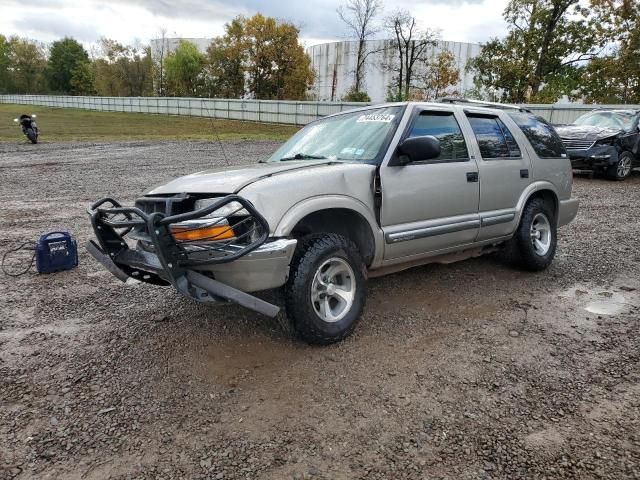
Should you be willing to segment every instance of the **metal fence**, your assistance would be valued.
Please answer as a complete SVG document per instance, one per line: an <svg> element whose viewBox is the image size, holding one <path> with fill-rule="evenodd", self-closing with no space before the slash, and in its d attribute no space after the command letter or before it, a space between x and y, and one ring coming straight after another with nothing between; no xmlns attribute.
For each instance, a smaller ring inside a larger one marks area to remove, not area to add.
<svg viewBox="0 0 640 480"><path fill-rule="evenodd" d="M179 97L111 97L32 95L0 95L0 103L35 105L62 108L72 108L101 111L161 114L203 117L272 123L303 125L327 115L367 105L367 103L280 101L220 99L183 98Z"/></svg>
<svg viewBox="0 0 640 480"><path fill-rule="evenodd" d="M344 102L320 102L214 99L171 97L106 97L84 96L22 95L0 95L0 103L34 105L64 108L74 108L101 111L130 112L204 117L258 122L303 125L327 115L367 105L366 103ZM571 123L581 115L594 109L613 108L631 108L640 109L640 105L593 105L571 104L531 104L524 106L554 124Z"/></svg>

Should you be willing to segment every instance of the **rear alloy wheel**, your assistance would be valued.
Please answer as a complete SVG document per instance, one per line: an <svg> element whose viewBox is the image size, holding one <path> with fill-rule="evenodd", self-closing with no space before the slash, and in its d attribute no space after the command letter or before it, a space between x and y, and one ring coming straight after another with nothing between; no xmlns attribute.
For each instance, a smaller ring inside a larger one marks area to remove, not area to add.
<svg viewBox="0 0 640 480"><path fill-rule="evenodd" d="M609 179L621 181L624 180L630 176L632 170L633 156L630 152L624 152L619 155L619 161L615 164L608 167L606 174Z"/></svg>
<svg viewBox="0 0 640 480"><path fill-rule="evenodd" d="M363 311L366 295L366 268L356 247L349 239L337 234L319 234L306 237L300 241L291 264L289 278L285 287L285 299L287 315L297 333L303 340L313 344L328 344L342 340L352 332Z"/></svg>

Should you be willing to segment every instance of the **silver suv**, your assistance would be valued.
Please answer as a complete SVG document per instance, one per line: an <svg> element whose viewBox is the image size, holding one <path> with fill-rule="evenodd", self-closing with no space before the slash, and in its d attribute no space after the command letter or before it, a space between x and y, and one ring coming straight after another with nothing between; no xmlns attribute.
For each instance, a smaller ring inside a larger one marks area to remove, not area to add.
<svg viewBox="0 0 640 480"><path fill-rule="evenodd" d="M503 249L523 268L533 271L543 270L554 260L558 228L575 219L579 202L571 197L572 169L561 140L549 124L521 108L487 108L473 102L451 103L399 103L364 108L330 116L309 124L280 147L271 157L253 165L212 169L185 176L150 190L131 207L124 207L111 198L98 201L88 209L97 239L86 245L91 254L122 281L132 278L153 284L171 285L182 293L200 302L234 302L271 317L277 315L280 308L249 293L283 287L286 313L300 337L309 342L325 344L341 340L352 332L365 304L367 279L428 263L456 261Z"/></svg>

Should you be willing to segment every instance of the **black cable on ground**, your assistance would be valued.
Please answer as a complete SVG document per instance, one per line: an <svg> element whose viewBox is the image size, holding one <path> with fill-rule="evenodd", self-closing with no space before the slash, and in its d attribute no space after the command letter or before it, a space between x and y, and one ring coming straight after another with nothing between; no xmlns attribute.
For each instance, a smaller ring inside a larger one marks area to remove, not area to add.
<svg viewBox="0 0 640 480"><path fill-rule="evenodd" d="M17 273L9 272L6 268L5 262L8 255L12 253L17 252L21 250L35 250L35 246L34 246L33 242L29 241L24 243L18 247L7 251L3 254L1 263L1 267L4 274L13 277L18 277L25 274L29 272L33 265L36 255L35 251L34 252L28 265L26 269Z"/></svg>

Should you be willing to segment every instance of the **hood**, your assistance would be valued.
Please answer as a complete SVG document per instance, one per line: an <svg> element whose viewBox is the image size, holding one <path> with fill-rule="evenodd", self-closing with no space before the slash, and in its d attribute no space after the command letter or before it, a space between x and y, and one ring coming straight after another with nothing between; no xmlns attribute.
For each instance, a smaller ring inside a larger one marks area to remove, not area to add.
<svg viewBox="0 0 640 480"><path fill-rule="evenodd" d="M337 166L338 162L327 160L302 160L298 161L259 163L251 165L214 168L184 176L154 187L145 193L145 195L172 194L185 192L190 193L207 193L226 194L237 193L247 186L262 179L284 174L295 171Z"/></svg>
<svg viewBox="0 0 640 480"><path fill-rule="evenodd" d="M563 140L590 140L594 141L615 136L621 133L621 130L595 126L567 125L562 126L556 126L555 129L559 135Z"/></svg>

